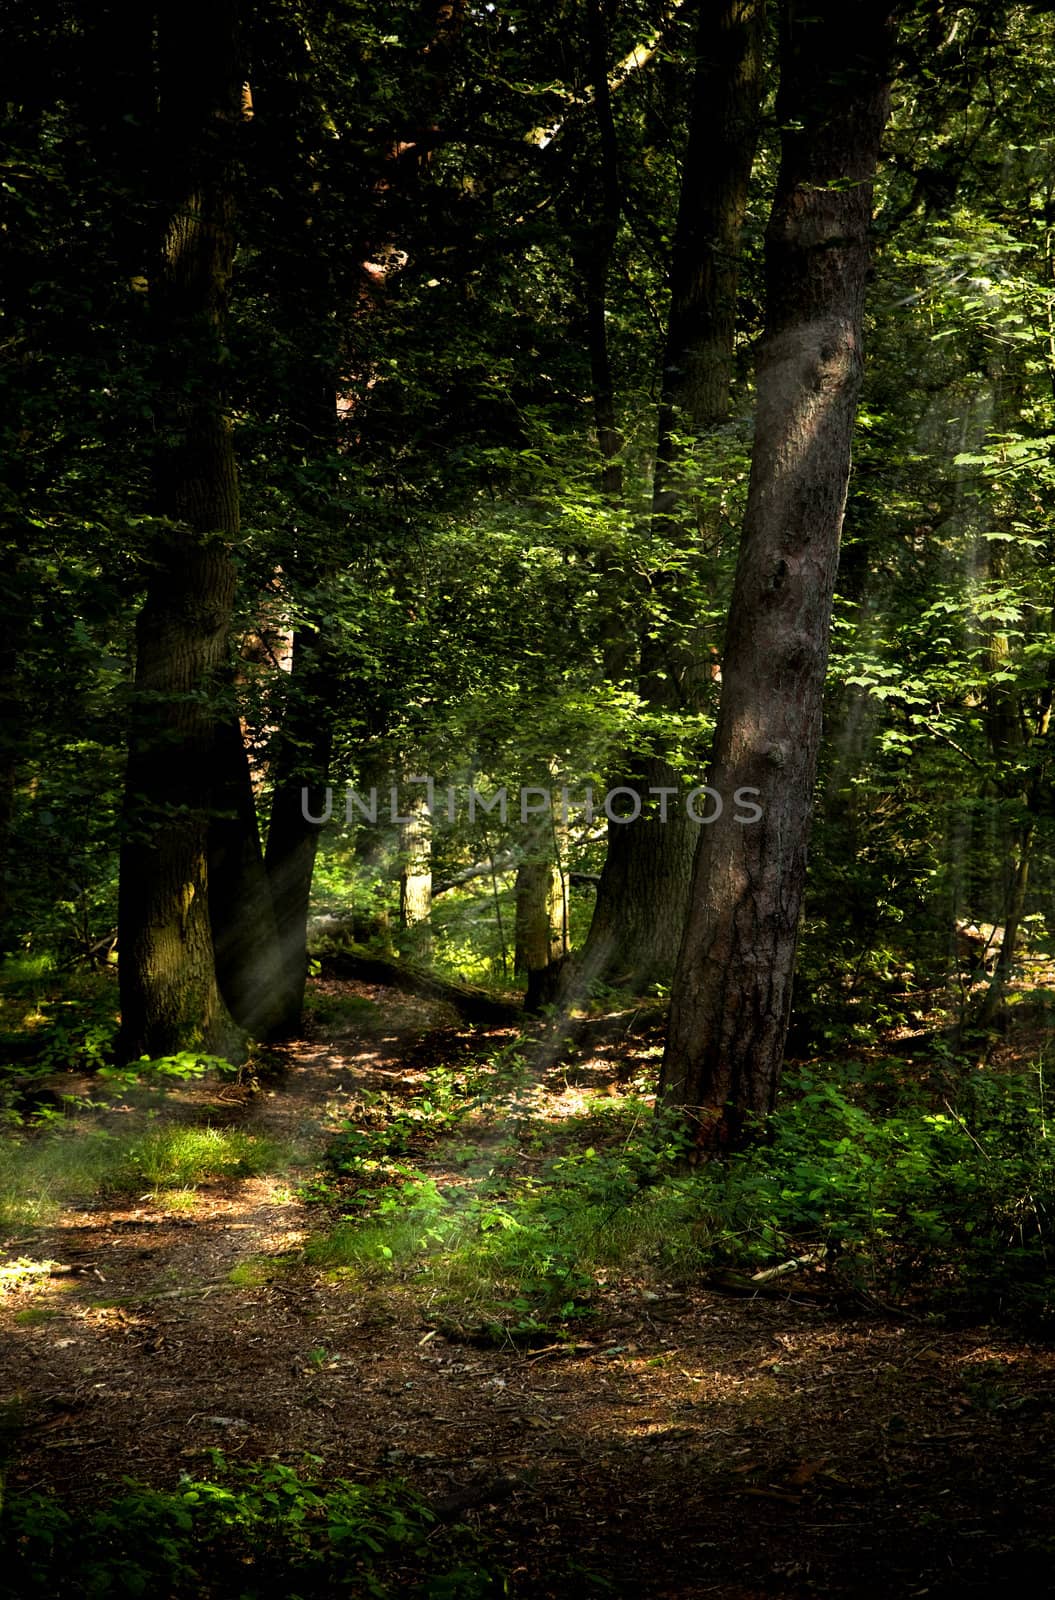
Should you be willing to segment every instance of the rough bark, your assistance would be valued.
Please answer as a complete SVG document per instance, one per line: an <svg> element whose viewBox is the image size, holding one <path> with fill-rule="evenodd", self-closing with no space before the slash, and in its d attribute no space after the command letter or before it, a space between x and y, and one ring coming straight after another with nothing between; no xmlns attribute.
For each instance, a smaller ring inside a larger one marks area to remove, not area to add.
<svg viewBox="0 0 1055 1600"><path fill-rule="evenodd" d="M122 1049L126 1056L166 1054L194 1047L222 1053L236 1047L236 1035L217 988L209 914L207 853L214 721L210 699L225 657L236 575L227 544L239 529L238 484L230 429L223 407L224 325L233 252L232 137L240 115L241 81L235 10L230 0L161 6L158 48L162 151L163 237L150 290L158 363L157 447L154 466L156 513L167 521L157 537L147 595L137 621L134 702L127 773L119 907Z"/></svg>
<svg viewBox="0 0 1055 1600"><path fill-rule="evenodd" d="M804 16L792 2L783 6L778 117L784 130L780 172L766 239L767 314L758 367L756 430L749 495L729 618L711 784L724 797L724 813L702 835L694 869L691 906L672 992L670 1024L660 1086L661 1101L690 1113L701 1149L736 1144L775 1103L789 1014L819 737L832 597L850 463L851 438L862 369L862 314L870 251L872 184L888 110L893 30L886 0L862 0L856 7L820 0ZM757 789L763 817L754 824L737 823L733 796L741 788Z"/></svg>
<svg viewBox="0 0 1055 1600"><path fill-rule="evenodd" d="M29 609L19 602L23 599L19 552L9 547L0 551L0 590L7 613L0 641L0 953L4 948L4 938L9 896L7 875L11 827L14 813L24 728L24 694L20 681L20 653L24 643Z"/></svg>
<svg viewBox="0 0 1055 1600"><path fill-rule="evenodd" d="M700 4L690 127L671 265L671 302L664 356L652 513L653 533L665 546L683 547L689 564L700 564L701 540L695 510L678 474L682 434L701 436L727 418L732 374L741 235L757 138L762 73L764 0L721 0L718 5ZM661 809L648 795L651 788L681 788L683 780L662 750L633 762L619 784L630 786L642 797L641 815L634 821L610 824L608 849L594 915L575 981L586 987L603 977L640 984L669 979L676 961L687 906L697 829L681 804ZM707 642L692 638L688 599L670 576L656 580L670 623L666 638L640 640L638 692L651 710L679 712L698 710L708 674L698 664L707 658ZM609 648L610 665L633 658L625 643L620 651Z"/></svg>
<svg viewBox="0 0 1055 1600"><path fill-rule="evenodd" d="M326 607L324 593L344 523L333 507L337 476L337 332L332 317L335 291L327 256L329 219L320 173L320 157L331 141L316 68L299 14L267 8L253 17L257 55L254 128L267 165L284 176L269 219L283 245L274 255L272 287L278 319L288 335L280 403L288 433L284 464L291 475L287 490L299 513L283 556L282 587L314 621ZM275 1032L294 1033L300 1024L307 970L307 917L321 825L310 819L320 816L333 746L334 675L327 630L306 624L295 629L281 724L271 747L270 770L273 786L265 854L283 967L283 1008Z"/></svg>

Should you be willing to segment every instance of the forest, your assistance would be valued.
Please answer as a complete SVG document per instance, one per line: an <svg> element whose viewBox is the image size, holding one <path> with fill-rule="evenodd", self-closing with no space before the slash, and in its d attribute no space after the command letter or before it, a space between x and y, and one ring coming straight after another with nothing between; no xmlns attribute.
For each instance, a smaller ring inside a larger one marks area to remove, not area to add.
<svg viewBox="0 0 1055 1600"><path fill-rule="evenodd" d="M398 1600L839 1600L1044 1594L1055 1562L1055 1112L1047 1069L1055 1009L1055 7L1041 0L472 0L9 0L0 21L0 1595L17 1600Z"/></svg>

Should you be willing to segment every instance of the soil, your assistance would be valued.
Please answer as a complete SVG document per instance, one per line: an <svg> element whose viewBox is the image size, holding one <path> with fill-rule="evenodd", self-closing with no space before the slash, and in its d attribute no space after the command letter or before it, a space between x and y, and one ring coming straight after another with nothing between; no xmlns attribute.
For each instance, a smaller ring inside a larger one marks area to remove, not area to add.
<svg viewBox="0 0 1055 1600"><path fill-rule="evenodd" d="M23 1261L0 1305L6 1390L19 1398L23 1428L8 1488L53 1487L69 1497L96 1497L127 1476L164 1487L207 1467L216 1447L232 1459L321 1457L321 1472L363 1480L402 1476L444 1516L480 1526L510 1574L510 1594L525 1600L596 1594L671 1600L687 1597L979 1596L1046 1593L1055 1545L1055 1350L996 1328L945 1329L869 1306L828 1303L793 1276L771 1293L734 1297L711 1288L609 1282L579 1343L488 1347L435 1320L420 1292L397 1280L368 1288L315 1271L299 1254L319 1212L296 1197L298 1173L202 1185L187 1215L164 1210L147 1197L64 1214L55 1225L3 1241L5 1259ZM289 1046L282 1076L224 1113L242 1126L298 1142L303 1177L353 1097L366 1089L411 1093L424 1063L492 1050L509 1032L466 1028L441 1008L360 983L321 984L323 1000L372 1002L327 1036ZM628 1022L613 1038L588 1041L574 1073L552 1067L540 1081L557 1099L631 1075L655 1054L655 1038Z"/></svg>

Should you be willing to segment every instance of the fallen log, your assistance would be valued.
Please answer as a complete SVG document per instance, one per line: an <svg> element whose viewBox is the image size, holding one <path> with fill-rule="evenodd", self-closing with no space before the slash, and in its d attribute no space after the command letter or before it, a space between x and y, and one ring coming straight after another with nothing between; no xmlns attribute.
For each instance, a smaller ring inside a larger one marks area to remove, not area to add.
<svg viewBox="0 0 1055 1600"><path fill-rule="evenodd" d="M400 960L370 954L351 948L339 948L319 954L323 976L352 979L398 989L425 998L449 1003L469 1021L509 1024L518 1022L523 1016L520 1003L496 996L481 988L445 979L428 970Z"/></svg>

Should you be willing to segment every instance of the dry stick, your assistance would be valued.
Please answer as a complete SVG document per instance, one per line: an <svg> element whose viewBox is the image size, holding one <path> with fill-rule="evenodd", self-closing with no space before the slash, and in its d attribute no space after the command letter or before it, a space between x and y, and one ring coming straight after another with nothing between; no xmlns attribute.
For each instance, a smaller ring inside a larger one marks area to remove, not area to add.
<svg viewBox="0 0 1055 1600"><path fill-rule="evenodd" d="M792 1259L775 1267L764 1269L751 1275L750 1281L756 1283L765 1283L801 1269L822 1262L826 1257L828 1248L824 1247L820 1249Z"/></svg>

